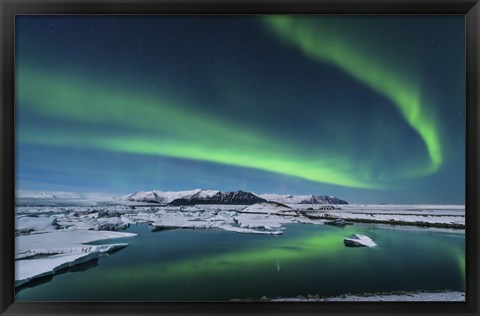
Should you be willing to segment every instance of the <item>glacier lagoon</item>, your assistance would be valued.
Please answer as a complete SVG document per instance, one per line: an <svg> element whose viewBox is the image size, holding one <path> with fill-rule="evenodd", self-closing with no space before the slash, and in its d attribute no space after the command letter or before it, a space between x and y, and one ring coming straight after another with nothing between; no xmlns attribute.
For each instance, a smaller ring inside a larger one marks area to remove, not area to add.
<svg viewBox="0 0 480 316"><path fill-rule="evenodd" d="M223 230L175 229L151 232L145 223L129 226L127 232L137 233L138 237L113 239L96 242L100 244L128 242L129 246L112 255L103 256L96 262L91 262L56 275L52 279L38 280L33 287L21 288L16 294L16 300L21 301L224 301L235 299L259 299L264 296L273 298L315 295L335 296L347 293L364 293L406 291L439 291L444 290L465 291L465 236L462 231L397 227L388 225L357 224L342 228L326 225L288 224L282 236L271 236L251 234L240 234ZM354 233L370 236L379 246L372 248L346 248L342 239Z"/></svg>

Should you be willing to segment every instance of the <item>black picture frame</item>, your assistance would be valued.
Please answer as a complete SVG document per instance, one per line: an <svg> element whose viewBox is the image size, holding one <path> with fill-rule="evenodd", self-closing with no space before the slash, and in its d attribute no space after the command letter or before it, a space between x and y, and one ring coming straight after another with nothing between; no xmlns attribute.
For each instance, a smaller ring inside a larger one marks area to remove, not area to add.
<svg viewBox="0 0 480 316"><path fill-rule="evenodd" d="M346 315L363 314L430 315L434 314L453 315L479 315L479 240L479 173L478 166L480 146L479 139L479 95L480 5L478 0L392 0L246 0L242 1L226 0L153 0L133 1L86 0L80 1L50 0L31 1L27 0L0 0L1 40L1 70L0 189L0 223L1 227L0 242L0 315L170 315L213 315L258 315L262 314L293 315ZM57 302L14 302L14 217L15 183L14 120L14 16L18 14L281 14L298 14L306 13L314 14L461 14L466 16L466 98L467 102L466 131L466 296L466 302L365 302L351 303L331 302L327 303L285 302L226 302L218 303L202 302L188 303L170 302L166 303L120 302Z"/></svg>

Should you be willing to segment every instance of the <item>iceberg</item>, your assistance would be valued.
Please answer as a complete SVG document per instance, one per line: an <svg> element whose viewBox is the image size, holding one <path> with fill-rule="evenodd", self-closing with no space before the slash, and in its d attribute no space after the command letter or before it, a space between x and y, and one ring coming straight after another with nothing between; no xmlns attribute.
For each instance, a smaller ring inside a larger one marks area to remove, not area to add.
<svg viewBox="0 0 480 316"><path fill-rule="evenodd" d="M137 236L136 234L105 231L57 230L56 231L19 236L16 237L15 264L15 286L17 287L25 284L34 279L54 274L59 270L99 258L101 254L124 248L129 244L121 243L102 245L84 245L87 243L106 239Z"/></svg>
<svg viewBox="0 0 480 316"><path fill-rule="evenodd" d="M241 210L241 212L248 213L262 213L273 214L277 213L293 211L294 210L290 207L284 204L277 202L260 202L262 203L258 203L248 206Z"/></svg>
<svg viewBox="0 0 480 316"><path fill-rule="evenodd" d="M374 247L378 245L369 237L364 235L356 234L352 234L351 236L344 239L344 243L346 247Z"/></svg>
<svg viewBox="0 0 480 316"><path fill-rule="evenodd" d="M15 223L15 229L16 233L29 233L33 231L51 231L56 230L58 225L55 218L44 216L25 216L21 217L17 217Z"/></svg>

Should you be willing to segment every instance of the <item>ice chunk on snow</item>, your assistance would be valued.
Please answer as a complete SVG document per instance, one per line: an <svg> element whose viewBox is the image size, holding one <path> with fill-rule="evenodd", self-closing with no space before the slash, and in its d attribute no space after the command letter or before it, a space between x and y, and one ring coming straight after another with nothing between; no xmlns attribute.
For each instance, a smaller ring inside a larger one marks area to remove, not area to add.
<svg viewBox="0 0 480 316"><path fill-rule="evenodd" d="M43 216L25 216L21 217L17 217L15 223L15 231L22 233L27 233L33 231L51 231L57 229L57 224L55 218Z"/></svg>
<svg viewBox="0 0 480 316"><path fill-rule="evenodd" d="M279 216L274 216L274 218L269 218L268 215L248 214L241 214L235 215L236 213L232 211L192 211L176 212L162 210L152 215L151 213L148 217L142 216L138 217L147 219L152 227L161 229L164 228L181 228L204 229L210 229L215 228L240 233L277 235L282 234L281 227L281 223L291 223L292 221L286 218ZM251 217L262 216L262 220L255 223L255 218ZM240 227L235 226L236 222ZM143 215L141 213L137 215Z"/></svg>
<svg viewBox="0 0 480 316"><path fill-rule="evenodd" d="M162 210L151 216L150 215L151 225L159 228L172 228L176 227L181 228L219 228L223 225L227 225L233 223L232 212L227 212L223 211L219 212L206 211L202 212L173 212Z"/></svg>
<svg viewBox="0 0 480 316"><path fill-rule="evenodd" d="M293 211L291 210L293 209L288 206L281 203L275 202L260 202L262 203L257 203L249 206L241 210L241 212L252 213L263 213L272 214L287 211Z"/></svg>
<svg viewBox="0 0 480 316"><path fill-rule="evenodd" d="M269 230L281 229L283 224L289 224L294 222L295 218L293 217L286 217L274 215L260 214L254 214L242 213L244 214L239 214L235 217L235 221L239 224L240 227L245 228L259 228Z"/></svg>

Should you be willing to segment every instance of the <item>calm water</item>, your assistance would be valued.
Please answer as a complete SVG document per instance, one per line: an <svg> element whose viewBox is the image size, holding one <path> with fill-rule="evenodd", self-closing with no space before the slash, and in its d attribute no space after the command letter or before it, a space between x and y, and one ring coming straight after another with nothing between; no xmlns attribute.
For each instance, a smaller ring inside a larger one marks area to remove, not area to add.
<svg viewBox="0 0 480 316"><path fill-rule="evenodd" d="M132 226L128 231L138 233L139 237L102 241L97 243L129 242L129 246L116 253L76 269L56 276L48 282L20 290L16 296L16 300L29 301L213 301L222 301L234 298L287 297L313 294L336 295L346 293L355 293L406 290L435 290L448 289L464 291L465 275L464 234L437 232L427 230L397 229L391 227L359 224L342 228L325 225L299 225L288 225L283 236L254 235L212 230L168 230L151 233L145 225ZM358 233L370 236L379 246L373 248L346 248L343 244L343 238L353 233Z"/></svg>

